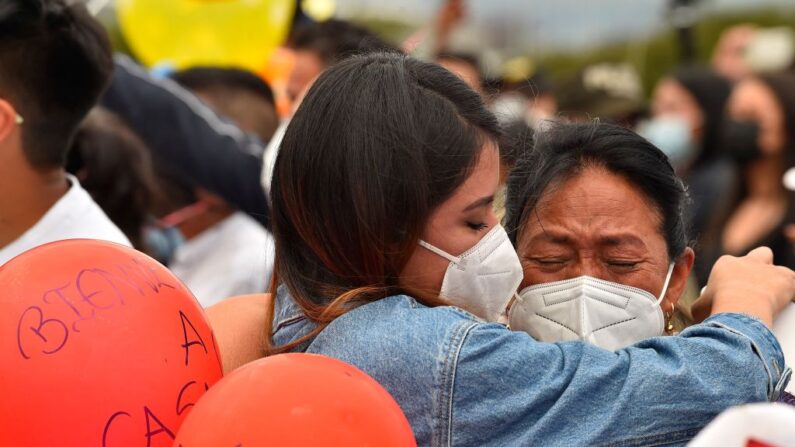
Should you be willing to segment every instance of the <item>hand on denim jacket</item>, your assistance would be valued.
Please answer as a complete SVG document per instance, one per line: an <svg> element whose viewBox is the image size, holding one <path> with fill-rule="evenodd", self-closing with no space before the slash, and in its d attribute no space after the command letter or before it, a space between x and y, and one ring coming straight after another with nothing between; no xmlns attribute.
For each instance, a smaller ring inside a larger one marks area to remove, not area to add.
<svg viewBox="0 0 795 447"><path fill-rule="evenodd" d="M758 247L742 257L724 256L717 261L711 272L707 285L700 298L693 304L693 314L699 321L710 315L727 312L747 314L758 318L768 326L772 326L773 319L795 296L795 272L785 267L773 265L773 253L768 247Z"/></svg>

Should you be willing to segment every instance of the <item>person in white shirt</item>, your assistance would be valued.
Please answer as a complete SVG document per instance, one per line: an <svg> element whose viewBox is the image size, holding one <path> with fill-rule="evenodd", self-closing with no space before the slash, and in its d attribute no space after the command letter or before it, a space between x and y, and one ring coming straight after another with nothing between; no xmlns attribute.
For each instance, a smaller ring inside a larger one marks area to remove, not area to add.
<svg viewBox="0 0 795 447"><path fill-rule="evenodd" d="M170 270L186 284L203 307L208 307L227 297L261 292L267 290L273 266L275 251L272 237L260 224L244 213L237 211L178 247L170 263Z"/></svg>
<svg viewBox="0 0 795 447"><path fill-rule="evenodd" d="M105 31L90 15L82 4L68 4L63 0L4 0L0 6L0 131L0 265L27 250L44 243L71 238L96 238L129 245L129 241L92 200L75 178L67 175L63 166L67 149L80 122L97 101L109 80L113 67L110 45Z"/></svg>
<svg viewBox="0 0 795 447"><path fill-rule="evenodd" d="M67 174L66 177L69 184L67 192L31 227L15 240L0 249L0 266L18 254L40 245L59 240L80 238L105 240L125 245L130 246L129 240L111 221L85 190L81 186L75 177Z"/></svg>
<svg viewBox="0 0 795 447"><path fill-rule="evenodd" d="M164 226L177 229L184 239L175 249L168 263L169 268L186 284L202 305L206 307L230 296L265 292L269 284L275 253L272 236L258 221L231 206L218 196L200 188L193 188L174 178L169 178L166 185L171 200L181 208L162 219ZM198 67L173 74L173 79L188 89L222 116L235 122L242 130L256 134L263 142L271 139L278 124L273 94L269 86L254 74L237 69Z"/></svg>

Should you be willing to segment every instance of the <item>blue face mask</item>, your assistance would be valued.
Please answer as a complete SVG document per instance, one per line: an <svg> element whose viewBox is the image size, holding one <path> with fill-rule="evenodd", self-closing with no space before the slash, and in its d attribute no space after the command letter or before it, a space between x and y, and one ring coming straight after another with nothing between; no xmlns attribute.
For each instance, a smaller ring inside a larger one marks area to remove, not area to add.
<svg viewBox="0 0 795 447"><path fill-rule="evenodd" d="M171 261L177 249L185 242L185 238L179 229L174 226L161 226L154 224L145 227L143 233L143 242L149 254L158 261L167 266Z"/></svg>
<svg viewBox="0 0 795 447"><path fill-rule="evenodd" d="M697 148L693 140L691 130L687 122L683 119L675 117L658 117L643 123L638 127L637 132L656 146L667 156L671 164L678 173L685 171L696 156Z"/></svg>
<svg viewBox="0 0 795 447"><path fill-rule="evenodd" d="M175 253L178 248L185 243L186 239L177 226L196 217L206 212L209 206L207 202L199 201L176 210L165 216L160 219L150 219L150 221L145 227L143 233L143 242L149 254L164 265L168 265L172 260Z"/></svg>

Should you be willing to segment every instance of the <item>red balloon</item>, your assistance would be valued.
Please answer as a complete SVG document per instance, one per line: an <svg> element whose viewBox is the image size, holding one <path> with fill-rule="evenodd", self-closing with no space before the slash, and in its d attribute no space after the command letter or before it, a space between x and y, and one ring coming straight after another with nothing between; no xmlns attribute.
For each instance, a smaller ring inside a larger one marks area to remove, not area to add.
<svg viewBox="0 0 795 447"><path fill-rule="evenodd" d="M184 285L163 266L140 252L114 243L89 240L67 240L40 246L17 257L0 267L0 435L3 446L56 446L147 447L170 446L181 423L200 396L222 377L222 368L214 337L202 309Z"/></svg>
<svg viewBox="0 0 795 447"><path fill-rule="evenodd" d="M411 427L396 402L380 384L359 369L338 360L314 354L283 354L258 360L235 370L217 384L201 399L185 421L174 443L175 447L296 446L366 446L391 447L416 446Z"/></svg>

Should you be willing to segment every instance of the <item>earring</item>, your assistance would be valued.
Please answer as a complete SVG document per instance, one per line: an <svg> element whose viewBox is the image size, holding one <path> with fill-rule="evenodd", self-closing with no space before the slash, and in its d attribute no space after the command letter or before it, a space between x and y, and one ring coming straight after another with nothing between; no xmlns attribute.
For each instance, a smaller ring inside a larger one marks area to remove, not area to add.
<svg viewBox="0 0 795 447"><path fill-rule="evenodd" d="M666 312L665 315L667 322L665 329L665 332L669 335L676 335L675 333L675 329L673 325L673 315L675 311L675 306L672 302L671 305L671 309L670 313Z"/></svg>

